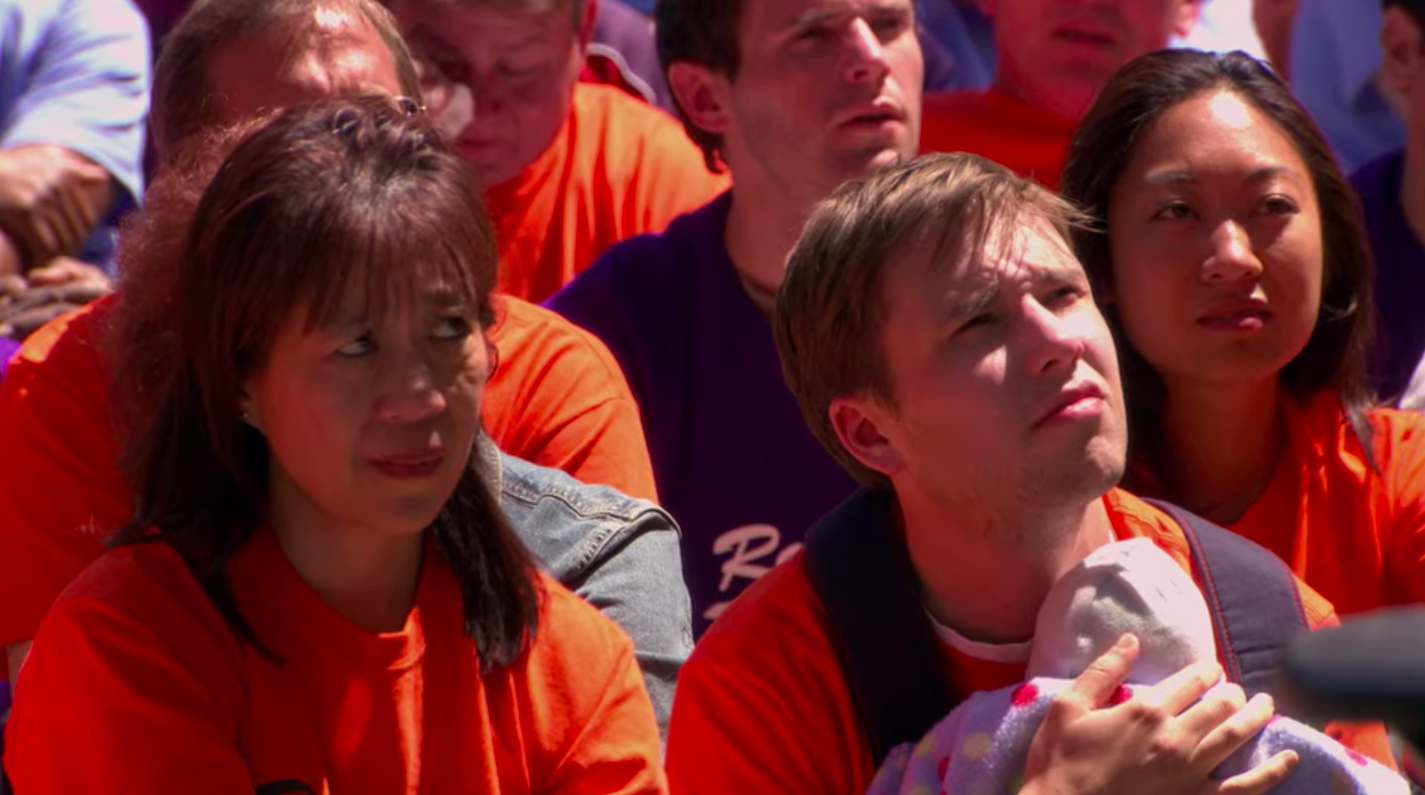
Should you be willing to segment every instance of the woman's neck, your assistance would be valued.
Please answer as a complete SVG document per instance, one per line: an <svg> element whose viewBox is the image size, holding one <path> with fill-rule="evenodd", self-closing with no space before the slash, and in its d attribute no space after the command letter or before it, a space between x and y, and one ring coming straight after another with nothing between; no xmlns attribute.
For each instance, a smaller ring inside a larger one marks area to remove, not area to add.
<svg viewBox="0 0 1425 795"><path fill-rule="evenodd" d="M362 629L373 632L390 632L402 629L414 603L424 552L424 533L392 534L377 527L344 523L317 508L289 482L273 484L270 522L280 547L300 578L326 603Z"/></svg>
<svg viewBox="0 0 1425 795"><path fill-rule="evenodd" d="M1159 436L1150 442L1150 459L1169 499L1220 524L1229 525L1237 521L1258 498L1272 477L1285 445L1285 434L1281 420L1279 383L1275 377L1264 382L1245 385L1231 385L1198 381L1170 383L1163 403Z"/></svg>

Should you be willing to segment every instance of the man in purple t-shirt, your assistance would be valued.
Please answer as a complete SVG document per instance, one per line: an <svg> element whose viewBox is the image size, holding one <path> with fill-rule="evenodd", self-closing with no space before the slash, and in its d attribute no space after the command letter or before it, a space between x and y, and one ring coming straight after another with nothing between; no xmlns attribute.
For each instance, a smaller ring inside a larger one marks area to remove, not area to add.
<svg viewBox="0 0 1425 795"><path fill-rule="evenodd" d="M684 529L684 569L699 634L744 587L799 548L805 530L856 486L806 429L794 399L784 383L768 320L790 251L811 208L844 181L917 152L923 67L911 0L660 0L656 9L659 51L679 113L711 165L726 165L735 188L705 207L675 220L663 235L635 238L612 248L548 304L601 337L619 360L639 401L660 495Z"/></svg>
<svg viewBox="0 0 1425 795"><path fill-rule="evenodd" d="M1376 261L1374 294L1378 317L1378 332L1385 350L1373 380L1380 397L1393 401L1403 393L1425 352L1425 0L1387 0L1382 35L1384 73L1403 97L1407 136L1406 147L1364 166L1351 180L1361 199Z"/></svg>

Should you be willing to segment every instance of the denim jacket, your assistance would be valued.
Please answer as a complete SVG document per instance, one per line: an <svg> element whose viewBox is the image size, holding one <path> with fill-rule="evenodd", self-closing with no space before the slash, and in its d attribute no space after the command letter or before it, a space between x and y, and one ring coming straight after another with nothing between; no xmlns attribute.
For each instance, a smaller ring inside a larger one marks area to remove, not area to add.
<svg viewBox="0 0 1425 795"><path fill-rule="evenodd" d="M679 528L669 514L651 502L629 497L610 487L584 484L559 470L539 466L501 452L484 436L479 444L489 482L499 492L501 505L523 542L553 577L612 619L631 637L662 735L665 739L677 677L692 648L690 600L682 575Z"/></svg>

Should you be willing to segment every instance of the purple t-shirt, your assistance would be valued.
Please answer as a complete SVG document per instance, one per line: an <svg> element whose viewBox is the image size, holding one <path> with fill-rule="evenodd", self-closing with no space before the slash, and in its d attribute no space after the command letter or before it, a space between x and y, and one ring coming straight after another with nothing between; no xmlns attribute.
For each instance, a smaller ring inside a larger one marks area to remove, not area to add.
<svg viewBox="0 0 1425 795"><path fill-rule="evenodd" d="M1377 347L1385 349L1373 373L1372 382L1381 398L1395 400L1405 388L1425 352L1425 251L1405 218L1400 200L1404 167L1404 152L1397 152L1374 161L1360 169L1352 178L1352 184L1360 197L1376 263L1373 288L1377 317Z"/></svg>
<svg viewBox="0 0 1425 795"><path fill-rule="evenodd" d="M603 339L619 362L639 404L662 504L682 526L684 571L692 600L695 630L700 635L726 604L762 574L799 548L808 528L854 490L856 484L808 431L795 399L785 385L771 327L744 292L722 239L731 193L673 221L664 234L639 236L612 247L589 269L547 302L548 306Z"/></svg>

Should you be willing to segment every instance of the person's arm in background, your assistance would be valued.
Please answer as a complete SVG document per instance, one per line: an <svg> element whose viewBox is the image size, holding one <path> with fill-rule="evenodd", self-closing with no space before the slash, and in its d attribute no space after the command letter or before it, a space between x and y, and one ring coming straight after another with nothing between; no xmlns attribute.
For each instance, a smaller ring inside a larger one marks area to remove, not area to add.
<svg viewBox="0 0 1425 795"><path fill-rule="evenodd" d="M624 528L610 536L588 538L578 551L593 560L590 566L567 584L575 593L619 625L634 643L635 657L655 713L661 736L665 741L679 675L693 648L690 599L683 578L678 527L667 513L649 504L630 521L611 517Z"/></svg>
<svg viewBox="0 0 1425 795"><path fill-rule="evenodd" d="M104 538L131 515L130 493L115 463L119 451L107 406L107 375L99 348L112 302L110 298L50 323L27 340L0 380L0 644L8 645L10 674L14 675L44 615L71 580L104 553Z"/></svg>
<svg viewBox="0 0 1425 795"><path fill-rule="evenodd" d="M142 193L143 133L148 104L150 46L146 22L128 0L62 0L58 3L32 0L20 4L27 19L8 31L26 57L6 65L24 69L23 91L4 99L4 126L0 133L0 230L6 237L0 248L0 272L31 273L58 264L56 279L71 280L89 275L69 262L55 260L78 255L83 244L117 207L135 204Z"/></svg>
<svg viewBox="0 0 1425 795"><path fill-rule="evenodd" d="M667 513L646 500L632 499L610 488L579 483L562 472L502 454L498 466L502 508L528 549L543 563L548 573L621 627L633 642L635 655L654 709L660 732L665 735L679 673L692 650L690 599L682 575L679 528Z"/></svg>

